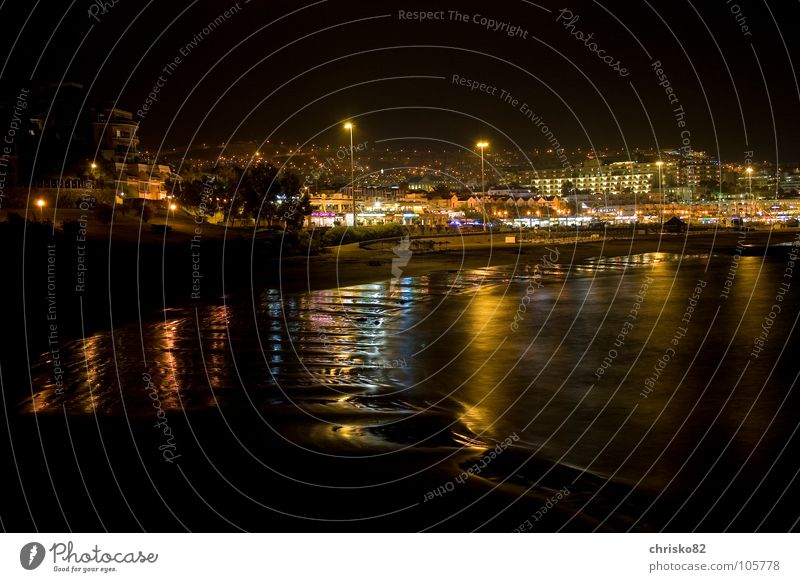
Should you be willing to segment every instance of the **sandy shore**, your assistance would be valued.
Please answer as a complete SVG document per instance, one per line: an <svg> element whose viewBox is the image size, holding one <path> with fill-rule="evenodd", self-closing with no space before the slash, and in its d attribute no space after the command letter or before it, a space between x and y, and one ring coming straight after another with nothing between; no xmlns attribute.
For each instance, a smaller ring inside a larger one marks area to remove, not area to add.
<svg viewBox="0 0 800 582"><path fill-rule="evenodd" d="M739 241L756 251L769 245L791 241L797 234L796 230L785 229L773 231L751 231L742 238L742 233L729 231L692 233L688 235L659 234L641 235L631 238L579 241L568 234L537 243L504 244L505 233L493 237L447 238L451 242L447 251L415 252L406 265L401 267L402 277L415 277L438 271L465 270L516 265L522 270L529 263L537 263L547 247L558 249L560 265L578 263L594 257L611 257L654 252L660 252L693 255L711 253L732 254ZM285 258L275 262L275 268L265 282L275 285L288 292L335 288L388 280L392 277L392 263L396 256L391 250L369 250L359 248L357 243L329 249L319 256Z"/></svg>

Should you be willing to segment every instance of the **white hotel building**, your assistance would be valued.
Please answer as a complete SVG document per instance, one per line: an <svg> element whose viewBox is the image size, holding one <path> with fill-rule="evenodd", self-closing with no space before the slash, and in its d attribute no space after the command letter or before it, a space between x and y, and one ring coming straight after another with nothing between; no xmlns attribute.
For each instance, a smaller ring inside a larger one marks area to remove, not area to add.
<svg viewBox="0 0 800 582"><path fill-rule="evenodd" d="M592 194L605 194L610 195L626 193L641 195L653 191L654 180L658 175L658 168L655 163L618 162L602 166L577 168L571 171L563 168L539 171L529 178L528 186L536 191L539 195L550 196L563 196L564 183L570 182L577 191L587 191ZM669 163L665 163L662 167L662 176L673 169Z"/></svg>

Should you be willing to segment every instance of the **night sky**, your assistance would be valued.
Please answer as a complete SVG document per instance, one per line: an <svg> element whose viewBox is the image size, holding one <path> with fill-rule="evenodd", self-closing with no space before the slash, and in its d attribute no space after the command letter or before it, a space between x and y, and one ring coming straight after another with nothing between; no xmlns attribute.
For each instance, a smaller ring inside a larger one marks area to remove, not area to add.
<svg viewBox="0 0 800 582"><path fill-rule="evenodd" d="M8 94L32 83L68 81L84 83L92 97L134 111L141 109L161 77L158 98L140 118L142 146L152 150L248 140L338 144L344 142L343 119L356 119L356 141L402 144L411 137L472 147L477 138L488 138L496 148L550 148L541 128L525 116L526 105L566 148L629 150L689 146L732 161L742 161L746 150L754 150L754 159L785 163L800 159L796 119L800 93L790 57L797 52L797 2L693 2L679 1L533 3L522 0L491 2L343 2L336 0L301 3L253 1L139 2L120 0L112 6L81 0L73 3L3 2L0 6L0 43L5 57L1 78ZM440 19L421 22L400 17L400 11L440 11ZM454 83L453 76L486 84L485 92ZM479 18L496 20L501 28L490 31ZM661 61L662 79L655 72L653 62ZM511 103L501 98L503 89L513 97ZM677 118L674 108L682 107L686 116ZM454 5L467 21L454 18ZM670 104L666 84L675 92Z"/></svg>

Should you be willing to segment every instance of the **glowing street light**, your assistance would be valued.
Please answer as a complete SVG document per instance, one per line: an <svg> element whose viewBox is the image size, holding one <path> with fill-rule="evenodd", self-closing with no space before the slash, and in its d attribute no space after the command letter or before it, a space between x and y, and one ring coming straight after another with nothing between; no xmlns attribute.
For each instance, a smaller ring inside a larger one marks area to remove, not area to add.
<svg viewBox="0 0 800 582"><path fill-rule="evenodd" d="M97 164L93 162L92 162L90 166L92 170L98 169L97 168Z"/></svg>
<svg viewBox="0 0 800 582"><path fill-rule="evenodd" d="M171 205L170 203L169 209L174 212L177 208L177 205L173 203Z"/></svg>
<svg viewBox="0 0 800 582"><path fill-rule="evenodd" d="M752 180L753 168L747 166L746 171L748 178L748 204L751 198L753 201L753 206L755 206L752 190ZM750 214L750 212L747 213Z"/></svg>
<svg viewBox="0 0 800 582"><path fill-rule="evenodd" d="M43 207L45 206L45 202L44 200L40 198L41 199L37 199L36 204L39 208L40 212L40 222L44 221L43 220Z"/></svg>
<svg viewBox="0 0 800 582"><path fill-rule="evenodd" d="M476 147L480 148L481 156L481 194L484 200L486 199L485 186L484 158L484 152L485 148L489 145L487 141L481 141L476 144ZM484 232L487 230L486 225L485 202L481 205L484 210L484 215L483 228Z"/></svg>
<svg viewBox="0 0 800 582"><path fill-rule="evenodd" d="M344 128L350 132L350 159L351 179L350 183L352 194L353 223L354 229L357 225L357 220L356 199L354 179L354 156L353 137L354 125L349 121L345 123Z"/></svg>

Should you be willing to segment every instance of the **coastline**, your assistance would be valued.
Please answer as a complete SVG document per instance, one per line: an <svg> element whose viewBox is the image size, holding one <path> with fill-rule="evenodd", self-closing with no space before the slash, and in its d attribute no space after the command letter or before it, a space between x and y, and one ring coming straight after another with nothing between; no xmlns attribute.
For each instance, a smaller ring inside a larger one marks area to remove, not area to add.
<svg viewBox="0 0 800 582"><path fill-rule="evenodd" d="M402 277L417 277L439 271L470 270L515 265L522 269L529 263L536 263L547 246L559 246L561 264L577 264L592 258L605 258L645 253L660 252L693 255L713 253L724 254L734 252L742 233L731 231L703 231L696 234L683 235L665 234L638 235L634 237L577 242L567 234L549 241L518 244L505 244L501 242L506 233L495 235L492 244L466 244L443 252L415 253L402 269ZM391 266L394 255L391 251L361 249L354 243L340 247L336 247L319 256L282 258L273 264L276 273L262 279L261 283L274 285L284 292L302 292L381 282L392 278ZM746 242L756 249L792 240L797 234L796 230L747 232Z"/></svg>
<svg viewBox="0 0 800 582"><path fill-rule="evenodd" d="M413 237L445 243L435 251L413 251L399 260L391 240L379 249L363 249L356 243L324 249L320 254L298 255L297 236L288 256L277 258L281 249L269 233L226 229L212 225L203 226L201 243L196 242L192 221L174 221L172 232L164 233L140 223L137 217L128 216L109 225L89 221L84 242L52 229L52 225L29 223L25 231L5 228L10 271L24 273L25 281L14 277L1 291L8 304L25 295L27 308L9 314L10 337L27 337L28 356L17 341L5 341L7 352L26 359L48 351L52 324L57 324L59 341L78 338L122 324L163 318L169 309L197 305L249 302L264 289L293 294L383 282L399 277L418 277L437 272L512 267L520 271L539 262L546 247L556 245L561 266L581 264L588 259L657 252L692 255L731 254L744 240L749 256L775 252L773 245L796 239L799 229L777 229L766 231L697 231L686 234L649 234L624 237L628 232L615 231L616 238L577 241L573 231L552 232L552 238L523 243L504 242L513 232Z"/></svg>
<svg viewBox="0 0 800 582"><path fill-rule="evenodd" d="M532 521L538 531L592 531L658 530L665 522L678 531L689 521L671 522L676 507L684 501L679 492L656 499L656 490L566 464L544 451L530 454L540 441L530 440L522 447L511 447L481 473L442 497L428 499L431 492L449 484L496 444L487 439L484 447L467 445L451 437L463 433L451 412L434 409L394 434L391 426L374 431L382 419L413 415L414 408L372 397L369 408L351 394L362 394L363 386L332 383L335 396L287 382L292 401L273 389L266 374L243 383L255 391L242 390L223 375L214 377L214 404L189 410L191 392L181 392L180 411L166 411L177 450L169 459L163 458L164 432L155 429L155 415L107 414L89 407L86 414L26 414L19 408L11 418L15 432L26 442L34 442L41 431L47 435L49 479L36 458L21 457L19 462L26 477L25 490L50 504L37 525L54 529L63 528L62 514L52 501L54 490L65 495L69 504L80 495L73 442L85 461L80 467L95 485L114 492L115 481L103 459L138 459L132 464L113 464L127 485L124 494L134 507L153 502L153 482L183 523L166 516L147 524L147 529L185 528L200 532L231 527L215 515L196 511L196 500L180 473L207 476L208 459L214 459L216 469L238 482L255 478L270 497L254 496L262 506L237 497L225 501L225 515L238 526L254 531L304 529L310 523L305 516L329 518L313 526L332 531L363 528L414 531L422 525L438 531L464 530L509 531L520 528L558 489L581 476L565 501L542 521ZM113 329L125 319L151 319L149 345L162 346L161 331L152 320L171 317L168 308L190 306L188 285L191 249L185 236L144 243L92 241L87 293L81 300L97 326L114 305ZM225 302L258 300L251 294L269 289L295 293L385 281L392 277L392 250L366 250L352 244L317 256L255 261L253 240L211 241L202 248L210 276L203 282L204 302L219 306L220 296L211 292L224 271ZM569 237L518 246L477 242L444 253L415 253L402 268L402 277L422 276L435 272L537 264L548 247L558 246L561 266L576 265L594 257L621 257L641 253L658 252L693 255L734 253L743 233L727 232L637 237L576 243ZM126 410L134 411L134 401L150 406L150 379L160 378L162 390L171 386L169 368L157 373L144 368L148 375L141 382L135 374L124 373ZM118 499L112 498L97 507L106 527L136 529L135 516L120 510ZM798 231L748 232L745 239L753 249L794 239ZM37 388L22 370L4 370L8 399ZM92 515L66 504L63 515L73 529L91 531L99 526ZM188 342L170 344L183 382L187 382ZM399 455L384 453L405 448L409 433L414 439L441 432L445 435ZM59 297L59 325L65 331L71 295ZM113 338L120 348L138 352L138 342L120 332ZM235 343L243 358L249 354L241 328L236 328ZM18 503L10 522L27 524L24 503ZM38 340L46 338L32 317L26 322ZM251 454L269 461L268 467L253 469ZM149 291L148 301L137 315L139 291ZM114 296L96 304L109 289L109 280L115 281ZM86 373L81 363L69 370L79 379ZM119 369L125 359L99 358ZM279 515L269 505L271 499L282 499ZM30 255L39 272L43 255ZM281 480L279 473L288 474L302 482ZM308 417L308 412L324 416L324 423ZM32 309L32 314L41 319L47 311ZM347 508L360 508L354 521ZM387 488L372 488L373 482L388 483ZM249 304L244 306L245 319L250 323ZM474 504L480 511L459 511ZM647 509L647 520L635 521ZM99 270L107 259L109 272ZM272 438L273 430L287 438ZM112 393L124 388L111 384ZM128 314L118 313L127 304Z"/></svg>

